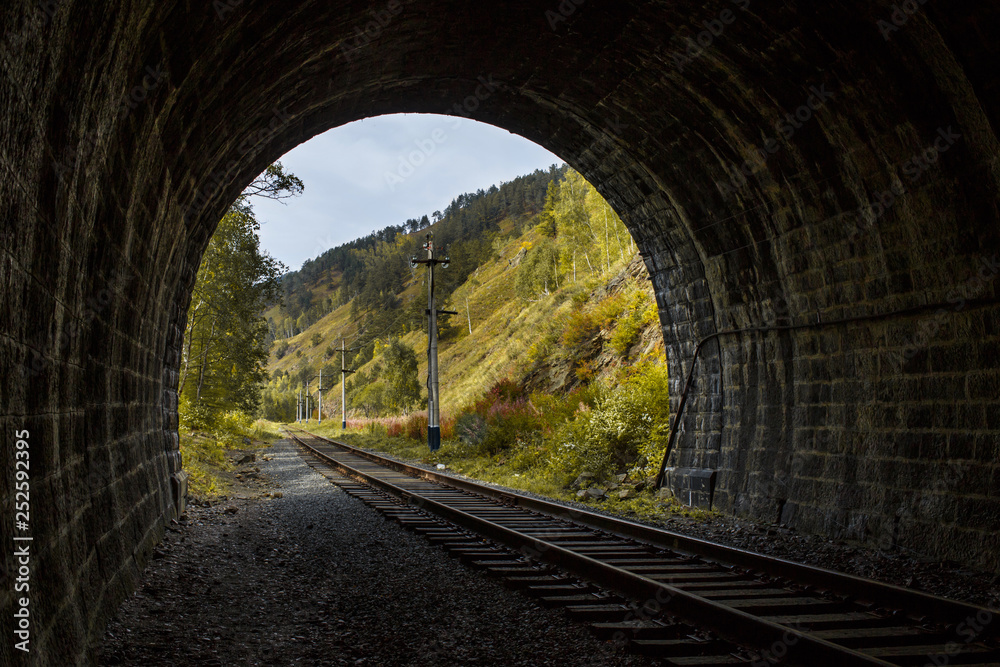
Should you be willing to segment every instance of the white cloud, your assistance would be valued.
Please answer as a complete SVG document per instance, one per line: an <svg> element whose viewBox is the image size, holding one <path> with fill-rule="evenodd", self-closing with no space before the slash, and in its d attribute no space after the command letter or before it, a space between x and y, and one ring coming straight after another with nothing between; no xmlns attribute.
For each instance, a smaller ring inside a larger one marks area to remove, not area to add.
<svg viewBox="0 0 1000 667"><path fill-rule="evenodd" d="M293 149L280 159L286 168L304 181L305 193L283 205L265 200L253 204L262 224L261 233L262 247L294 270L326 249L390 225L444 209L458 194L479 190L562 161L541 147L504 130L476 122L440 116L407 114L373 118L336 128ZM391 189L385 173L408 175ZM412 175L405 167L400 171L401 160L413 166Z"/></svg>

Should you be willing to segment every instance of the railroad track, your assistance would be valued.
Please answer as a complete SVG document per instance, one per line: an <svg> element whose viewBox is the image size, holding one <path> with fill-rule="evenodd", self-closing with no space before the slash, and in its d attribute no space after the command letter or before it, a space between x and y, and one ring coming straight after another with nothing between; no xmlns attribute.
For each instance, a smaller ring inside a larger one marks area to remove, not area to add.
<svg viewBox="0 0 1000 667"><path fill-rule="evenodd" d="M319 461L337 471L333 481L349 493L435 543L473 567L482 568L538 599L542 605L560 607L604 638L628 643L631 651L659 658L669 665L803 665L1000 665L1000 612L836 572L777 559L497 489L394 461L298 429L288 434Z"/></svg>

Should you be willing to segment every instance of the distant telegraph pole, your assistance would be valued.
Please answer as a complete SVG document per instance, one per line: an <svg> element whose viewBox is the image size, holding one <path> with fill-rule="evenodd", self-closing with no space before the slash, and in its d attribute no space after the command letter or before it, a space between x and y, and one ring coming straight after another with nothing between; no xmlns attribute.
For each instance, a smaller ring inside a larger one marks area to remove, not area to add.
<svg viewBox="0 0 1000 667"><path fill-rule="evenodd" d="M446 255L443 260L435 258L434 251L433 234L428 232L424 246L427 251L427 258L422 260L414 256L411 260L411 267L415 268L419 264L426 264L428 268L428 307L427 312L429 320L428 333L429 338L428 353L428 443L430 451L437 451L440 447L440 427L438 365L437 314L451 311L437 311L434 292L434 268L438 263L443 268L447 268L450 260Z"/></svg>

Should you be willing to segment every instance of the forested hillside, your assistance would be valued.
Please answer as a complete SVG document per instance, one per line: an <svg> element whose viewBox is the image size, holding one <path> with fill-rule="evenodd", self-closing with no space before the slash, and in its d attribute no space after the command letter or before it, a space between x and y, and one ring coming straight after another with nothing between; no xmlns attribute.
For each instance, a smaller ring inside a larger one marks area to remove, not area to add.
<svg viewBox="0 0 1000 667"><path fill-rule="evenodd" d="M481 265L495 255L494 243L497 239L520 233L528 221L543 209L549 184L563 176L566 169L553 166L547 171L538 171L501 185L456 197L443 212L439 211L373 232L367 236L329 250L316 259L305 262L300 270L283 276L284 305L267 312L272 340L292 338L344 304L350 303L360 330L380 331L388 327L417 326L424 312L418 307L402 314L403 304L399 297L413 277L408 261L420 248L425 230L433 230L436 245L452 254L453 262L438 284L439 295L447 296Z"/></svg>

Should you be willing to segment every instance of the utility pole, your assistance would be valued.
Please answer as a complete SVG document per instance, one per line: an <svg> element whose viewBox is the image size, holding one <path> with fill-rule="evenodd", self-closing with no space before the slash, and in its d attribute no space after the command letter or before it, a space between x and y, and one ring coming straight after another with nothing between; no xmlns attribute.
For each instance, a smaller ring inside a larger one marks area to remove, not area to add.
<svg viewBox="0 0 1000 667"><path fill-rule="evenodd" d="M321 366L319 375L318 396L318 425L321 425L322 421L322 368Z"/></svg>
<svg viewBox="0 0 1000 667"><path fill-rule="evenodd" d="M346 414L346 376L356 371L346 369L346 340L342 338L342 422L342 430L346 430L347 425Z"/></svg>
<svg viewBox="0 0 1000 667"><path fill-rule="evenodd" d="M428 445L431 452L440 449L440 420L438 365L437 313L451 311L437 311L434 292L434 267L439 263L443 269L449 266L449 256L442 259L435 258L434 251L433 234L428 232L424 246L427 251L427 258L422 260L414 256L411 260L411 267L415 268L419 264L426 264L428 268L428 308L427 312L429 320L428 333L429 338L428 351Z"/></svg>

